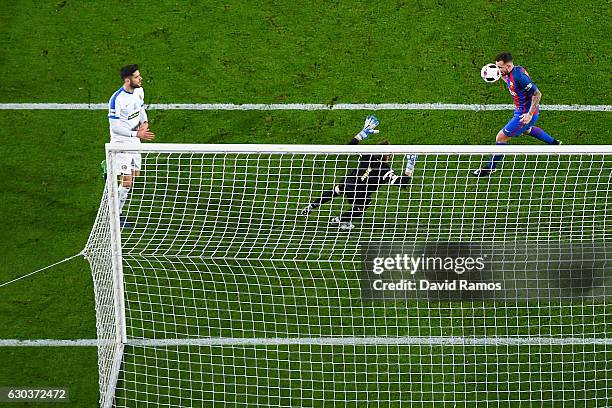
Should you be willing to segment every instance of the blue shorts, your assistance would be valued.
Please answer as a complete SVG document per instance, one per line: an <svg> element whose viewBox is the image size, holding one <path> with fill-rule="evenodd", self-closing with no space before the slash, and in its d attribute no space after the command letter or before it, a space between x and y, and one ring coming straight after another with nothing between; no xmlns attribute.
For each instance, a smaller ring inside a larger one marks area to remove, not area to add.
<svg viewBox="0 0 612 408"><path fill-rule="evenodd" d="M529 123L524 125L520 121L520 114L515 114L511 120L503 127L503 132L506 136L513 137L519 136L529 129L530 127L534 126L539 116L539 112L534 115Z"/></svg>

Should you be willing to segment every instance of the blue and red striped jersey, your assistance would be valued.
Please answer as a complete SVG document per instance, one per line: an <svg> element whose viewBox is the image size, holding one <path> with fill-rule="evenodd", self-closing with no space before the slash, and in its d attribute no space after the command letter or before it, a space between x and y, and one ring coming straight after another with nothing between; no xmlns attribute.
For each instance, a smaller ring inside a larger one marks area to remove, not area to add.
<svg viewBox="0 0 612 408"><path fill-rule="evenodd" d="M515 108L514 114L520 114L528 112L531 107L531 100L534 93L538 88L532 81L524 67L515 65L510 74L504 77L506 83L509 91L514 100ZM534 114L538 113L537 109Z"/></svg>

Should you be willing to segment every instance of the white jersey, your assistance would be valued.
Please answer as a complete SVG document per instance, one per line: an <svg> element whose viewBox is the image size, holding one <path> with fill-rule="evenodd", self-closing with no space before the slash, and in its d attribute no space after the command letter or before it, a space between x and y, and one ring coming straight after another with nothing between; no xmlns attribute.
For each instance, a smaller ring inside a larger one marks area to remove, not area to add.
<svg viewBox="0 0 612 408"><path fill-rule="evenodd" d="M109 114L108 112L111 142L124 143L140 143L140 139L136 136L136 132L140 124L147 121L147 116L144 107L144 92L142 88L135 88L132 94L128 92L122 87L112 95L109 101Z"/></svg>

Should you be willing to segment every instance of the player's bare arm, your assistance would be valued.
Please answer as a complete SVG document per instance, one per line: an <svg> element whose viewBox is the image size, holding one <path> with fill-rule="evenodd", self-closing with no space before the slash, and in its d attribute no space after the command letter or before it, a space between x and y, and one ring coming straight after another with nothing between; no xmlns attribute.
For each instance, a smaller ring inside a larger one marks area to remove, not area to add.
<svg viewBox="0 0 612 408"><path fill-rule="evenodd" d="M528 112L520 116L522 124L526 124L530 122L534 114L537 110L539 107L539 103L541 99L542 95L541 91L538 88L534 93L531 100L531 106Z"/></svg>

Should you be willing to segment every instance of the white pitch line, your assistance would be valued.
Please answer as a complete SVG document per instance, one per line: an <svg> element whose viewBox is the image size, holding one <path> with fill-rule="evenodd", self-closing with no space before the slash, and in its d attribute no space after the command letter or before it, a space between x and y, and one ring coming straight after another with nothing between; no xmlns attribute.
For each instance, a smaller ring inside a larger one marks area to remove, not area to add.
<svg viewBox="0 0 612 408"><path fill-rule="evenodd" d="M524 345L539 346L588 345L612 345L612 338L574 337L530 337L526 336L504 337L496 337L426 336L407 336L403 337L308 337L286 338L205 338L171 339L131 339L127 341L126 345L145 347L192 346L264 346L287 345L415 345L430 346L434 345L477 346L491 346ZM0 347L97 347L97 339L60 340L46 339L32 340L0 339Z"/></svg>
<svg viewBox="0 0 612 408"><path fill-rule="evenodd" d="M176 110L251 111L291 110L306 111L345 110L366 110L370 111L387 110L445 110L468 111L487 111L512 110L514 105L500 104L463 104L441 103L410 103L352 104L342 103L333 105L300 103L286 104L243 104L221 103L211 103L207 104L150 104L145 107L150 110ZM1 103L0 110L108 110L108 103L96 103L92 104L78 103ZM612 105L542 105L540 110L557 111L593 111L612 111Z"/></svg>
<svg viewBox="0 0 612 408"><path fill-rule="evenodd" d="M47 339L29 340L7 339L0 339L0 347L72 347L76 346L81 347L93 347L97 346L97 339L87 339L65 340Z"/></svg>

